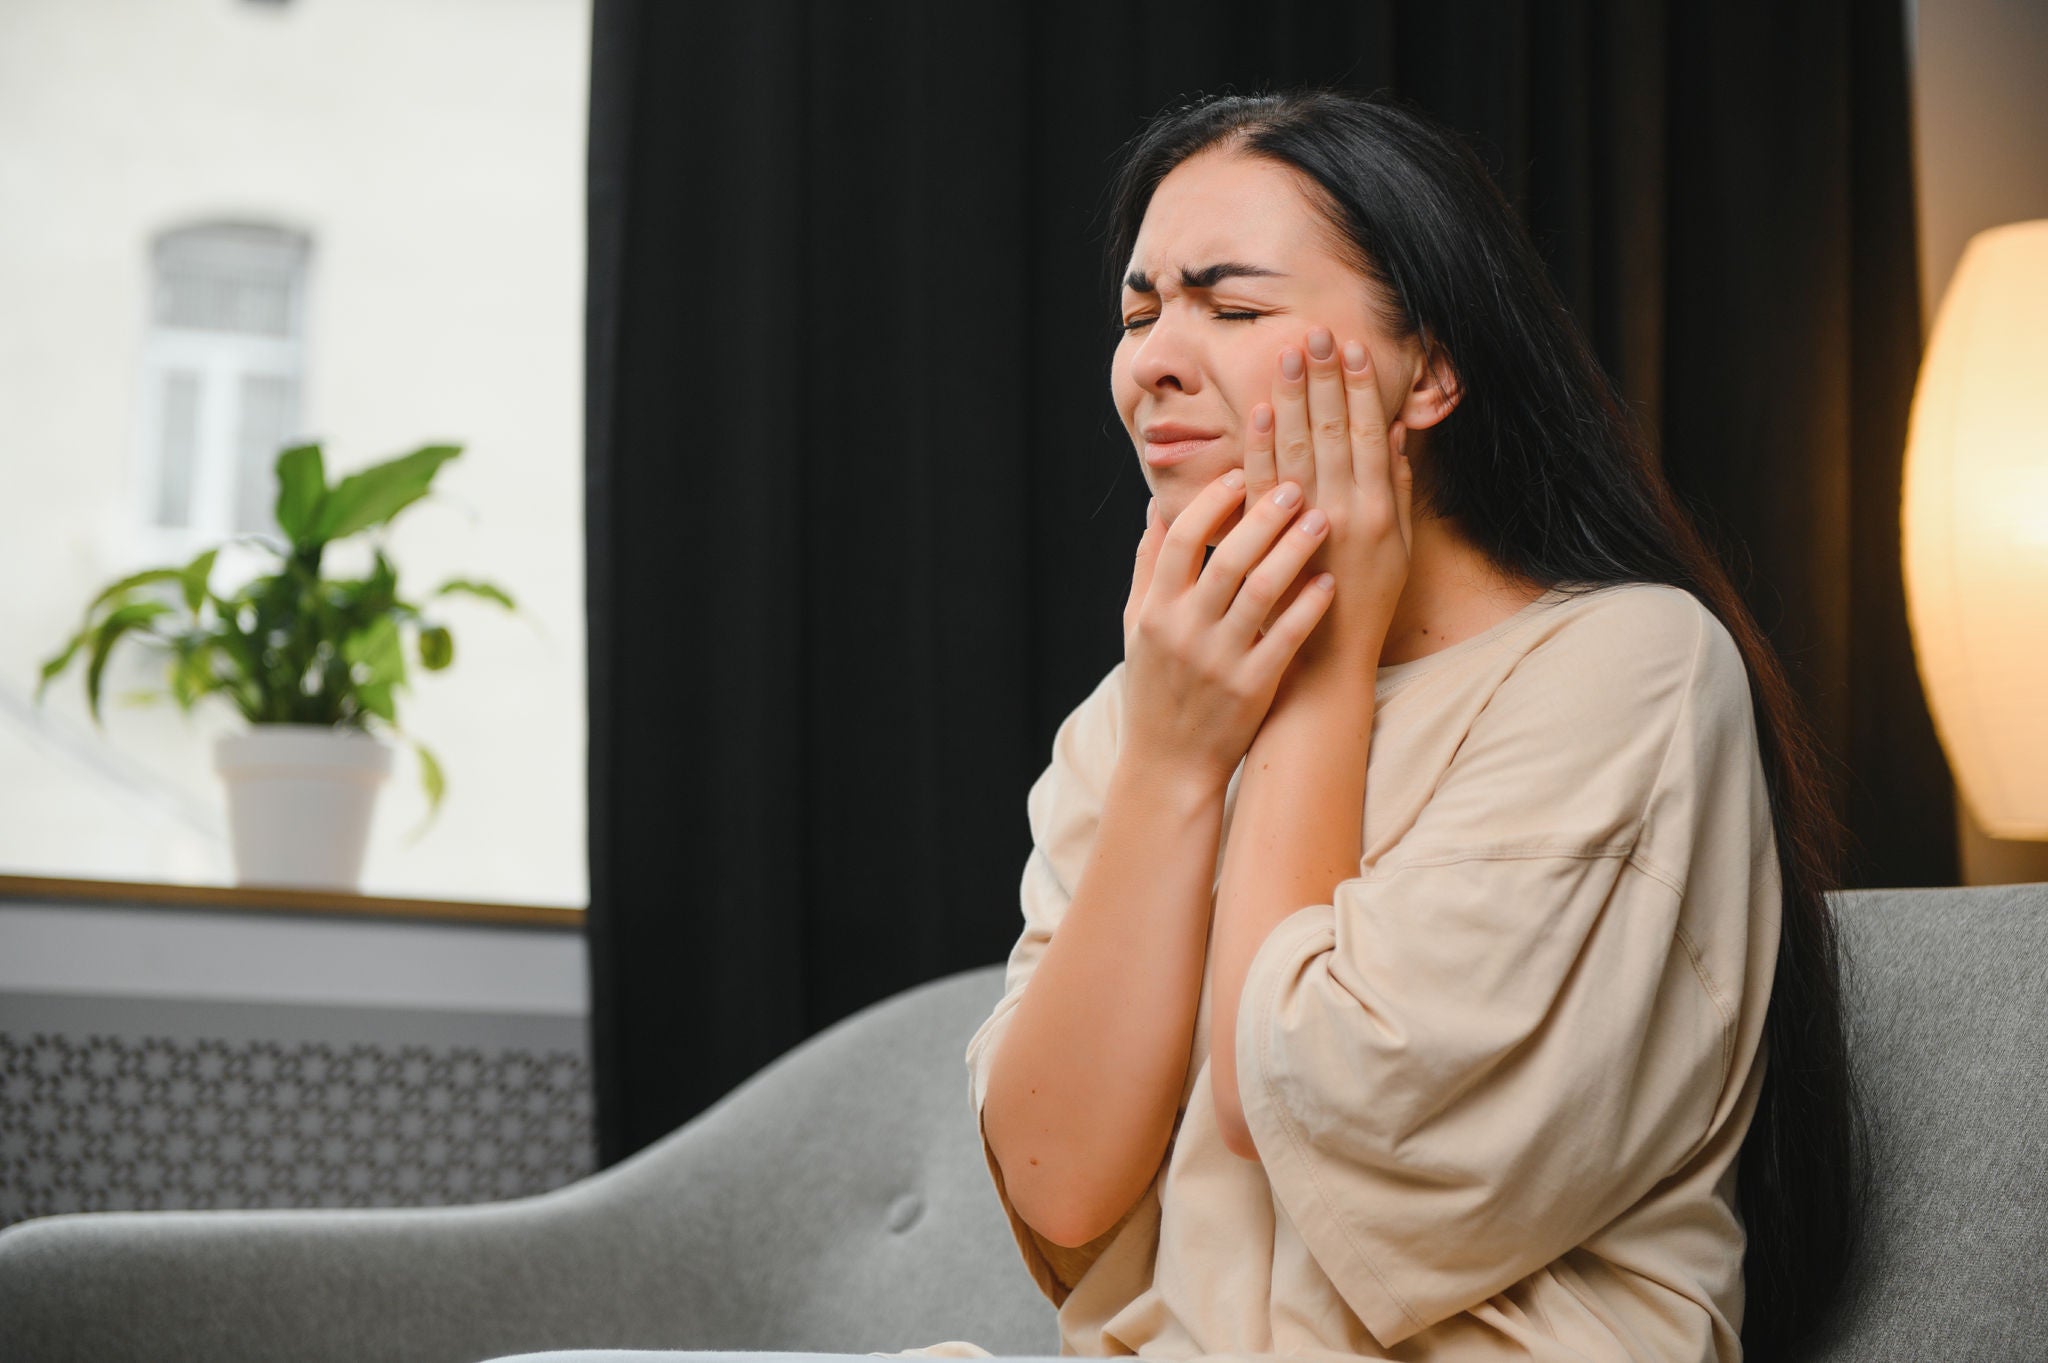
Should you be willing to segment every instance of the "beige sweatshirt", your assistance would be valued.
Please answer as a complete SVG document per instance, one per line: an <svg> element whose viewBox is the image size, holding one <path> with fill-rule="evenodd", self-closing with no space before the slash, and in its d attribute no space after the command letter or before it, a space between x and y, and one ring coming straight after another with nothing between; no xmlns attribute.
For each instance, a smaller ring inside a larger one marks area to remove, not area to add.
<svg viewBox="0 0 2048 1363"><path fill-rule="evenodd" d="M1745 666L1726 627L1684 590L1641 583L1543 597L1497 627L1430 655L1378 669L1359 873L1275 927L1251 963L1233 1045L1257 1163L1228 1152L1214 1118L1206 974L1176 1134L1148 1191L1115 1227L1078 1249L1040 1238L1014 1210L984 1135L987 1165L1027 1268L1058 1311L1065 1355L1364 1357L1410 1360L1738 1360L1744 1231L1732 1204L1736 1161L1763 1075L1759 1045L1778 935L1780 878ZM966 1047L971 1100L980 1114L995 1047L1067 905L1089 853L1118 747L1125 670L1120 662L1063 722L1027 804L1035 846L1022 875L1023 930L1008 959L1005 994ZM978 1344L949 1341L882 1357L988 1356ZM1243 765L1224 797L1224 847Z"/></svg>

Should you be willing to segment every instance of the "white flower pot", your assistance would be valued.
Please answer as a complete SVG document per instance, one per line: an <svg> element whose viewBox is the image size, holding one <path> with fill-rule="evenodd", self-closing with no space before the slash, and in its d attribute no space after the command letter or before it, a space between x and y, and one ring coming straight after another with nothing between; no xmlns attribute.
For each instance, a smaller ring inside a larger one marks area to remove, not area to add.
<svg viewBox="0 0 2048 1363"><path fill-rule="evenodd" d="M225 781L237 884L357 891L378 789L393 765L393 747L376 736L360 730L321 725L270 723L219 737L215 743L215 767Z"/></svg>

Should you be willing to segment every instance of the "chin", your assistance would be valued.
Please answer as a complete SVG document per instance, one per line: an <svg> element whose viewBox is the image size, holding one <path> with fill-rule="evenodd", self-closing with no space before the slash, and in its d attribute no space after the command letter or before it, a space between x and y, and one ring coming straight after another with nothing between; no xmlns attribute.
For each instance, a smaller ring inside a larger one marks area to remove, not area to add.
<svg viewBox="0 0 2048 1363"><path fill-rule="evenodd" d="M1208 470L1199 470L1185 464L1159 470L1147 469L1147 482L1153 496L1159 499L1161 510L1170 527L1204 489L1231 469L1243 467L1235 463L1225 463ZM1204 542L1213 547L1243 520L1241 503Z"/></svg>

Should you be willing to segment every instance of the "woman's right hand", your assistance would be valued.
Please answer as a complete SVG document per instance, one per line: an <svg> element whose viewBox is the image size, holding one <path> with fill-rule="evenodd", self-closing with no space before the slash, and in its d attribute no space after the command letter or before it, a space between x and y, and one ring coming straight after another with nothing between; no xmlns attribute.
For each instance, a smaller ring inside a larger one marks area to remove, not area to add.
<svg viewBox="0 0 2048 1363"><path fill-rule="evenodd" d="M1299 485L1289 480L1245 510L1241 521L1221 539L1205 567L1201 558L1208 542L1244 499L1243 471L1233 469L1206 486L1168 528L1153 501L1136 555L1133 580L1124 615L1126 694L1120 750L1136 760L1191 772L1226 785L1264 721L1288 664L1333 601L1333 592L1305 584L1262 637L1259 630L1327 534L1326 517L1314 508L1291 527L1302 506ZM1275 497L1293 496L1284 506Z"/></svg>

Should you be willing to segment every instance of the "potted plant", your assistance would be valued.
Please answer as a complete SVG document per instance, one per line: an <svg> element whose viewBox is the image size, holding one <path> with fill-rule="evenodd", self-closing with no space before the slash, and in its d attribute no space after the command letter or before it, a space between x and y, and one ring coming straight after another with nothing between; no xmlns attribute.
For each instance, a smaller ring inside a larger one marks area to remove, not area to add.
<svg viewBox="0 0 2048 1363"><path fill-rule="evenodd" d="M124 577L102 590L86 608L84 623L60 653L43 663L36 698L83 648L88 656L84 683L93 721L102 727L100 686L111 648L131 637L168 658L166 689L186 714L206 695L223 695L242 713L250 728L216 739L215 766L225 780L237 883L357 889L377 789L390 770L393 750L382 731L405 738L416 752L429 809L413 840L433 822L445 793L445 773L429 749L398 726L395 690L408 686L405 634L422 668L440 672L453 662L453 640L447 627L398 594L397 576L378 539L369 576L350 580L322 577L322 556L331 543L387 524L426 493L439 467L462 451L459 445L428 445L328 483L318 443L287 447L278 457L276 519L284 541L265 535L236 536L276 554L280 565L223 598L210 586L218 545L179 567L155 568ZM442 583L428 599L467 593L516 610L507 593L487 583L458 578ZM160 699L160 690L129 694L132 702Z"/></svg>

